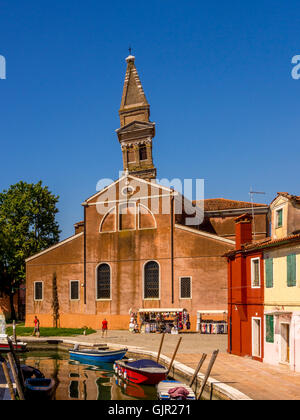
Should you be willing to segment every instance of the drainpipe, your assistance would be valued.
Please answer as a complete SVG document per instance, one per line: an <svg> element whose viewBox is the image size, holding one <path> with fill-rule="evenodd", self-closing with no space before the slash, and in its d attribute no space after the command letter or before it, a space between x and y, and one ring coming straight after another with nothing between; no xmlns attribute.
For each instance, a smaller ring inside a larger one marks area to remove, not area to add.
<svg viewBox="0 0 300 420"><path fill-rule="evenodd" d="M86 248L86 227L86 211L88 206L85 202L84 204L84 303L86 306L87 301L86 290L87 281L86 283L87 276L86 263L86 253L87 255Z"/></svg>
<svg viewBox="0 0 300 420"><path fill-rule="evenodd" d="M171 201L171 281L172 299L172 304L174 304L174 197L172 194Z"/></svg>

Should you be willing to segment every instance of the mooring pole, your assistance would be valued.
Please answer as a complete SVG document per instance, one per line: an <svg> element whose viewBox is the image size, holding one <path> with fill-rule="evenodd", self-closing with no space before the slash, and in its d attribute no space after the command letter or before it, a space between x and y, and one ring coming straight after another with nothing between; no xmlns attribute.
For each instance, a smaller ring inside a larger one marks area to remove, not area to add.
<svg viewBox="0 0 300 420"><path fill-rule="evenodd" d="M217 350L213 352L208 368L204 379L202 383L200 391L197 399L200 400L205 388L207 382L210 375L215 362L219 352L219 350Z"/></svg>
<svg viewBox="0 0 300 420"><path fill-rule="evenodd" d="M174 353L169 367L168 374L167 374L168 376L172 368L173 364L175 360L175 358L179 349L180 343L181 345L182 338L181 336L178 342Z"/></svg>
<svg viewBox="0 0 300 420"><path fill-rule="evenodd" d="M20 382L17 371L15 366L14 359L11 353L8 353L8 357L10 366L17 389L20 400L24 401L25 399L21 383Z"/></svg>
<svg viewBox="0 0 300 420"><path fill-rule="evenodd" d="M14 319L13 322L13 331L14 343L17 344L16 328L16 323Z"/></svg>
<svg viewBox="0 0 300 420"><path fill-rule="evenodd" d="M190 389L193 385L203 364L206 359L207 355L208 354L203 353L202 357L194 373L194 375L189 385L190 387Z"/></svg>
<svg viewBox="0 0 300 420"><path fill-rule="evenodd" d="M6 380L9 389L10 395L12 400L16 400L16 399L13 386L9 373L8 368L6 362L2 362L2 367Z"/></svg>
<svg viewBox="0 0 300 420"><path fill-rule="evenodd" d="M161 353L162 349L165 336L165 333L163 333L161 340L160 346L157 359L157 363L159 363Z"/></svg>

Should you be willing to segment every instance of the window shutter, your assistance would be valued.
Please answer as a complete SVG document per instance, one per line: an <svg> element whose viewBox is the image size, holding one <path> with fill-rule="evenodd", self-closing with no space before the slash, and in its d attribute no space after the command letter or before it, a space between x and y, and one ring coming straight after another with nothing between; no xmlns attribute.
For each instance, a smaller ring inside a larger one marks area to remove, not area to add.
<svg viewBox="0 0 300 420"><path fill-rule="evenodd" d="M282 227L283 223L283 210L279 210L278 213L278 228Z"/></svg>
<svg viewBox="0 0 300 420"><path fill-rule="evenodd" d="M287 256L287 286L290 287L295 287L296 285L296 255L294 254Z"/></svg>
<svg viewBox="0 0 300 420"><path fill-rule="evenodd" d="M266 318L266 342L269 343L274 343L274 316L272 315L267 315Z"/></svg>
<svg viewBox="0 0 300 420"><path fill-rule="evenodd" d="M273 259L267 259L265 260L266 272L266 288L273 288Z"/></svg>

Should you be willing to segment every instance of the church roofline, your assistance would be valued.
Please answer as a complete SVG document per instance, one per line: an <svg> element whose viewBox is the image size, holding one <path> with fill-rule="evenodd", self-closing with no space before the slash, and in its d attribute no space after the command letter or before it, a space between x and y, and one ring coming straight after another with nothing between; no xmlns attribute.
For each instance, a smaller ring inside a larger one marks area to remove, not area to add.
<svg viewBox="0 0 300 420"><path fill-rule="evenodd" d="M80 237L85 233L83 232L80 233L72 236L62 241L55 245L54 245L47 249L42 251L39 253L32 256L25 260L26 263L43 255L59 247Z"/></svg>
<svg viewBox="0 0 300 420"><path fill-rule="evenodd" d="M82 206L86 206L91 201L101 194L106 191L114 185L118 184L117 183L122 181L122 180L127 178L135 180L139 182L145 183L154 187L161 189L170 193L176 193L177 196L177 194L174 190L167 187L161 185L155 182L156 181L152 182L146 180L139 177L137 177L127 173L128 174L125 173L124 175L92 196L85 200L82 204Z"/></svg>
<svg viewBox="0 0 300 420"><path fill-rule="evenodd" d="M221 237L217 235L212 234L193 228L178 224L175 224L175 228L181 229L191 233L198 234L198 235L223 242L234 246L235 245L235 241Z"/></svg>

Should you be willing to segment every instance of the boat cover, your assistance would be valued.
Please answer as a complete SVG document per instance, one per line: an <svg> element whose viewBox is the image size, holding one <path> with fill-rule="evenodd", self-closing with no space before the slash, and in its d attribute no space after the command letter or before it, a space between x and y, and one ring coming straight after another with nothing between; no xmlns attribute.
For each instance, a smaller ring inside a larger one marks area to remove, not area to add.
<svg viewBox="0 0 300 420"><path fill-rule="evenodd" d="M127 363L127 366L130 367L137 369L156 368L165 369L165 367L159 364L152 360L148 359L141 359L143 360L139 360L132 362Z"/></svg>

